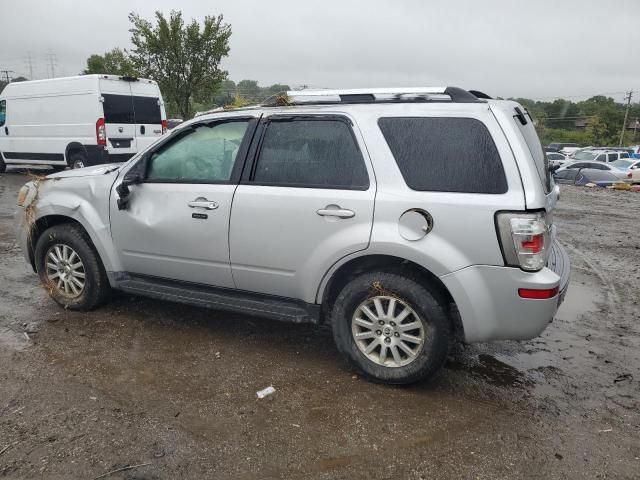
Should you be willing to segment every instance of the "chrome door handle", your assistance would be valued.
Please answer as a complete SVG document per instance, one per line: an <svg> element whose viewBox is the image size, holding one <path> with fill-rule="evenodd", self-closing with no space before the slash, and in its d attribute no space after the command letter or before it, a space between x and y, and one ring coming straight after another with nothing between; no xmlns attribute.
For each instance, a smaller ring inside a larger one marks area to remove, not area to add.
<svg viewBox="0 0 640 480"><path fill-rule="evenodd" d="M342 218L351 218L355 216L355 212L351 210L347 209L335 208L326 208L322 209L318 209L316 213L321 216L328 216Z"/></svg>
<svg viewBox="0 0 640 480"><path fill-rule="evenodd" d="M204 199L196 199L196 200L188 202L188 206L192 208L203 208L209 210L213 210L218 208L218 203Z"/></svg>

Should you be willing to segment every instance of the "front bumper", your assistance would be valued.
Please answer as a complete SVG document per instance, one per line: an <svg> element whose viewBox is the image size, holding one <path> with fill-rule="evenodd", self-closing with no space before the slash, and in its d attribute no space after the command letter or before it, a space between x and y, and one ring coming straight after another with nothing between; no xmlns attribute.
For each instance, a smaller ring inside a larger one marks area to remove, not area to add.
<svg viewBox="0 0 640 480"><path fill-rule="evenodd" d="M26 217L25 207L17 207L14 216L14 226L16 239L26 261L30 264L32 264L29 247L29 226Z"/></svg>
<svg viewBox="0 0 640 480"><path fill-rule="evenodd" d="M567 291L570 271L570 261L563 247L559 243L554 242L548 266L537 272L526 272L518 268L482 265L476 265L442 276L441 279L451 294L460 313L464 331L464 338L467 343L497 340L524 340L537 337L552 320ZM550 299L523 299L518 294L518 288L549 289L559 287L559 295Z"/></svg>

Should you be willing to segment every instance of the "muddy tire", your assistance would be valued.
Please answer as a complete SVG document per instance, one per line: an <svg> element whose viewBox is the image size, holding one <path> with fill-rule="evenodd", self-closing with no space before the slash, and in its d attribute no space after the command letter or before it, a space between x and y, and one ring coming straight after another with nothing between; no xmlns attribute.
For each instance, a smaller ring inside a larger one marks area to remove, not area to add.
<svg viewBox="0 0 640 480"><path fill-rule="evenodd" d="M1 153L0 155L0 174L6 172L6 164L3 159Z"/></svg>
<svg viewBox="0 0 640 480"><path fill-rule="evenodd" d="M69 158L69 167L73 169L82 168L89 166L88 161L84 154L80 153L72 153Z"/></svg>
<svg viewBox="0 0 640 480"><path fill-rule="evenodd" d="M36 243L35 252L36 268L42 283L50 295L57 303L66 308L84 311L91 310L105 301L109 296L110 288L104 267L90 239L86 233L80 226L72 224L61 224L52 227L43 232Z"/></svg>
<svg viewBox="0 0 640 480"><path fill-rule="evenodd" d="M331 317L334 340L339 351L355 369L373 381L390 384L406 384L428 379L440 369L446 359L451 335L451 326L446 314L446 308L428 288L414 279L393 273L371 272L359 276L349 282L339 294L332 308Z"/></svg>

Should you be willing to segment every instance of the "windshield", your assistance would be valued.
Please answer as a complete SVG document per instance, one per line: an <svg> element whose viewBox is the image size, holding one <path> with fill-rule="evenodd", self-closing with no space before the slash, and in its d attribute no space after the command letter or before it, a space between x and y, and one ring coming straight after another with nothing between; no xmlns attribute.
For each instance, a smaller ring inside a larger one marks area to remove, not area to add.
<svg viewBox="0 0 640 480"><path fill-rule="evenodd" d="M578 152L572 156L573 159L578 160L593 160L596 158L597 154L590 152Z"/></svg>
<svg viewBox="0 0 640 480"><path fill-rule="evenodd" d="M611 165L617 168L625 170L630 168L630 166L634 163L633 161L625 160L620 159L615 161L611 162Z"/></svg>

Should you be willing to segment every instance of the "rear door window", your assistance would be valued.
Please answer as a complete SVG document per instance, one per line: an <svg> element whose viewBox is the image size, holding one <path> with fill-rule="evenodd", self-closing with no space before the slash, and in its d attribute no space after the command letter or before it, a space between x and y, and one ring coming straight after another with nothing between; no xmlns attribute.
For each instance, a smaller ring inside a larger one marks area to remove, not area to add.
<svg viewBox="0 0 640 480"><path fill-rule="evenodd" d="M4 125L6 121L6 100L1 100L0 103L0 126L4 126Z"/></svg>
<svg viewBox="0 0 640 480"><path fill-rule="evenodd" d="M368 190L369 181L364 160L350 127L346 121L336 119L300 117L284 119L273 118L268 121L252 179L256 184L294 187Z"/></svg>
<svg viewBox="0 0 640 480"><path fill-rule="evenodd" d="M162 122L159 98L155 97L133 96L133 104L135 123L140 124L161 124Z"/></svg>
<svg viewBox="0 0 640 480"><path fill-rule="evenodd" d="M506 192L508 187L501 159L492 137L484 124L476 119L465 118L413 117L388 117L378 119L379 126L407 185L413 190L424 191L455 192L493 194L501 194Z"/></svg>
<svg viewBox="0 0 640 480"><path fill-rule="evenodd" d="M132 97L129 95L103 94L104 102L103 101L105 123L110 123L131 124L135 123Z"/></svg>

